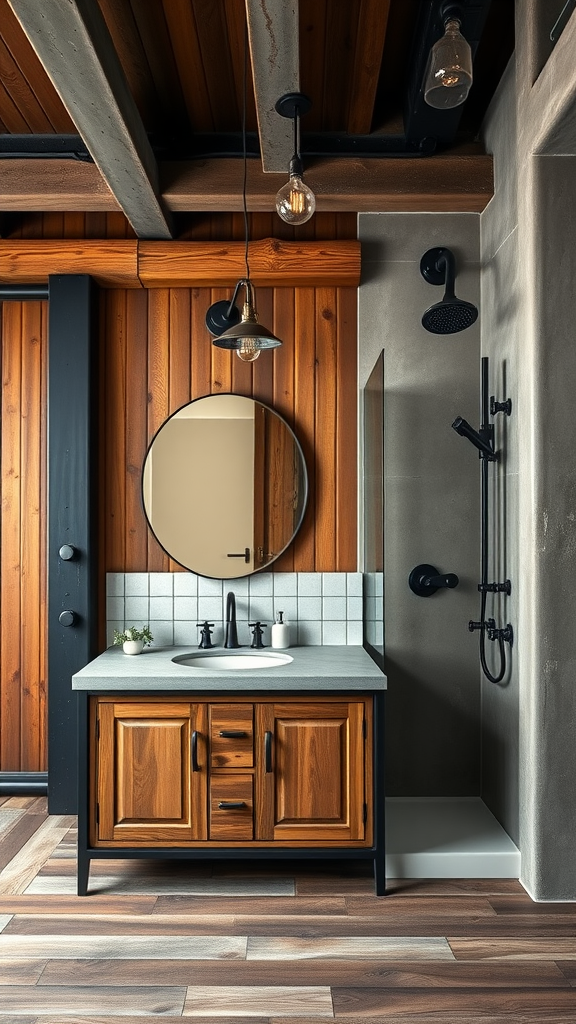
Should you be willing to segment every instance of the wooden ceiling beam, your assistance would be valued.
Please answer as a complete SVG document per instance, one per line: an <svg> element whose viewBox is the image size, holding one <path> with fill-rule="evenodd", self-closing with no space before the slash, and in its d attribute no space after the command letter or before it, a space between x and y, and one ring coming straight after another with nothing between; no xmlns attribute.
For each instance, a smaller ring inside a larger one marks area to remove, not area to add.
<svg viewBox="0 0 576 1024"><path fill-rule="evenodd" d="M298 0L245 0L254 88L263 172L282 173L287 178L288 165L293 153L293 122L279 115L275 109L275 103L283 94L300 91L299 79Z"/></svg>
<svg viewBox="0 0 576 1024"><path fill-rule="evenodd" d="M451 212L481 212L493 196L492 156L483 154L438 156L424 158L363 159L355 158L329 158L311 161L306 168L306 180L316 195L316 209L320 212ZM202 161L161 164L162 193L167 208L175 212L206 211L240 211L242 207L240 162L232 159L215 159ZM268 212L274 209L275 195L286 176L264 174L258 162L253 160L248 162L247 203L249 211Z"/></svg>
<svg viewBox="0 0 576 1024"><path fill-rule="evenodd" d="M327 159L316 161L307 169L306 178L316 195L318 212L347 212L481 212L493 196L492 156L464 154L410 159ZM0 211L118 211L119 205L94 165L70 160L2 160L0 179ZM214 159L201 161L160 164L162 196L166 208L173 212L236 212L242 209L241 185L242 167L238 159ZM252 212L269 212L273 210L276 191L284 180L280 175L263 174L258 161L248 162L247 205Z"/></svg>
<svg viewBox="0 0 576 1024"><path fill-rule="evenodd" d="M163 208L158 191L158 168L142 122L105 22L96 0L41 0L9 0L11 6L82 137L103 177L137 234L142 237L166 239L171 237L170 218Z"/></svg>
<svg viewBox="0 0 576 1024"><path fill-rule="evenodd" d="M385 42L390 6L390 0L361 0L353 74L351 79L347 130L349 134L369 134L372 128L373 114Z"/></svg>

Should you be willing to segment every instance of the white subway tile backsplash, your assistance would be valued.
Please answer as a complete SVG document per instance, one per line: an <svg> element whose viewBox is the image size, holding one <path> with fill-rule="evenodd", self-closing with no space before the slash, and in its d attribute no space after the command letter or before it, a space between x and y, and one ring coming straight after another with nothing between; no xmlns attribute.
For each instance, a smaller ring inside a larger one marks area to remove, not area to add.
<svg viewBox="0 0 576 1024"><path fill-rule="evenodd" d="M124 619L124 596L108 596L106 600L106 613L107 619L122 620Z"/></svg>
<svg viewBox="0 0 576 1024"><path fill-rule="evenodd" d="M172 596L150 596L149 601L149 613L150 619L157 620L172 620L174 616L173 601Z"/></svg>
<svg viewBox="0 0 576 1024"><path fill-rule="evenodd" d="M151 620L149 624L151 632L154 638L152 647L172 646L174 642L174 628L173 619L168 620Z"/></svg>
<svg viewBox="0 0 576 1024"><path fill-rule="evenodd" d="M324 596L346 596L346 573L322 573L322 592Z"/></svg>
<svg viewBox="0 0 576 1024"><path fill-rule="evenodd" d="M251 595L249 607L249 621L254 622L258 620L266 622L270 627L274 620L274 603L272 597L259 596L253 597Z"/></svg>
<svg viewBox="0 0 576 1024"><path fill-rule="evenodd" d="M124 602L124 616L127 626L137 626L146 625L149 620L149 601L148 596L136 596L126 595Z"/></svg>
<svg viewBox="0 0 576 1024"><path fill-rule="evenodd" d="M206 620L214 623L212 638L215 647L224 643L226 595L231 590L235 595L239 643L248 647L253 639L247 623L259 620L268 623L263 639L267 647L271 641L270 629L279 611L291 626L291 644L363 644L363 573L260 573L236 580L213 580L188 572L170 573L109 573L106 582L107 604L107 640L111 644L114 630L122 631L130 626L150 625L157 647L174 643L195 648L200 640L197 623ZM381 573L380 580L364 578L371 592L365 613L376 617L382 601L375 599L375 592L381 584Z"/></svg>
<svg viewBox="0 0 576 1024"><path fill-rule="evenodd" d="M273 582L271 573L257 573L249 579L249 589L250 597L257 596L272 596L273 592Z"/></svg>
<svg viewBox="0 0 576 1024"><path fill-rule="evenodd" d="M179 572L174 574L174 596L189 597L196 597L198 592L198 578L195 574L187 572Z"/></svg>
<svg viewBox="0 0 576 1024"><path fill-rule="evenodd" d="M107 596L124 596L124 583L125 577L124 573L108 573L106 577L106 592Z"/></svg>
<svg viewBox="0 0 576 1024"><path fill-rule="evenodd" d="M347 625L346 621L324 621L322 625L322 643L325 645L343 645L347 643Z"/></svg>
<svg viewBox="0 0 576 1024"><path fill-rule="evenodd" d="M297 632L299 645L322 645L322 623L319 621L307 621L299 620Z"/></svg>
<svg viewBox="0 0 576 1024"><path fill-rule="evenodd" d="M125 576L125 596L148 596L149 590L149 582L148 573L127 573Z"/></svg>
<svg viewBox="0 0 576 1024"><path fill-rule="evenodd" d="M347 639L346 641L348 645L362 645L363 641L363 624L362 620L358 621L352 620L348 620L347 625Z"/></svg>
<svg viewBox="0 0 576 1024"><path fill-rule="evenodd" d="M275 598L289 596L294 598L297 594L297 573L279 573L273 575L273 590Z"/></svg>
<svg viewBox="0 0 576 1024"><path fill-rule="evenodd" d="M322 616L323 620L346 620L346 596L336 597L328 597L324 596L322 600Z"/></svg>
<svg viewBox="0 0 576 1024"><path fill-rule="evenodd" d="M362 597L363 589L363 584L362 573L347 573L347 593L348 597Z"/></svg>
<svg viewBox="0 0 576 1024"><path fill-rule="evenodd" d="M223 584L221 580L210 579L205 577L198 577L198 597L221 597L222 594Z"/></svg>
<svg viewBox="0 0 576 1024"><path fill-rule="evenodd" d="M297 581L297 591L298 597L311 597L320 596L322 592L322 577L320 573L299 573Z"/></svg>
<svg viewBox="0 0 576 1024"><path fill-rule="evenodd" d="M178 596L174 596L174 620L193 620L195 624L198 620L197 607L198 609L198 602L196 597Z"/></svg>
<svg viewBox="0 0 576 1024"><path fill-rule="evenodd" d="M172 597L173 591L173 578L174 574L170 573L162 573L154 572L149 574L149 593L150 597Z"/></svg>
<svg viewBox="0 0 576 1024"><path fill-rule="evenodd" d="M298 596L298 619L305 621L320 621L322 617L322 601L321 597L302 597Z"/></svg>
<svg viewBox="0 0 576 1024"><path fill-rule="evenodd" d="M222 600L221 596L198 596L198 621L202 621L206 620L217 623L221 621L222 617Z"/></svg>

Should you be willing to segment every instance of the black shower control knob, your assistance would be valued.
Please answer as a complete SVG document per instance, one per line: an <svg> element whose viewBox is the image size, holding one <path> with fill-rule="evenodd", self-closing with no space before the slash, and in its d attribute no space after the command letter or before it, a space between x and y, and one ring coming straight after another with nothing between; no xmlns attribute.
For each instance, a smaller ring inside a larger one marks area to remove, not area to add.
<svg viewBox="0 0 576 1024"><path fill-rule="evenodd" d="M59 617L59 621L62 626L67 627L73 626L76 622L77 617L75 612L71 610L65 610L60 613Z"/></svg>
<svg viewBox="0 0 576 1024"><path fill-rule="evenodd" d="M58 554L60 559L64 561L68 561L72 560L77 556L77 550L73 545L65 544L60 547Z"/></svg>

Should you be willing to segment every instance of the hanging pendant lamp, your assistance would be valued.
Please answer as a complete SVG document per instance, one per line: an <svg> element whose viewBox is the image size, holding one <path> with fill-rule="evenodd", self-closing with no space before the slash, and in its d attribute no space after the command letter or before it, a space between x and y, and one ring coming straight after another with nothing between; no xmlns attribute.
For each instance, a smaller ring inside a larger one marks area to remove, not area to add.
<svg viewBox="0 0 576 1024"><path fill-rule="evenodd" d="M289 165L289 181L278 192L276 198L276 211L283 221L289 224L296 225L305 223L311 218L315 211L316 202L315 195L303 180L303 165L300 153L300 115L307 113L311 106L311 99L300 93L288 93L281 97L275 104L276 111L283 117L293 119L294 127L294 152Z"/></svg>

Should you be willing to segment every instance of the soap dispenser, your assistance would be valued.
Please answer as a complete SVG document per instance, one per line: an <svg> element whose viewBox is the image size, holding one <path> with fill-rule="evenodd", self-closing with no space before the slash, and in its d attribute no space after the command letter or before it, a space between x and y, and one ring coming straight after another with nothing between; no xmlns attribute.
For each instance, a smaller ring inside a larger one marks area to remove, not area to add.
<svg viewBox="0 0 576 1024"><path fill-rule="evenodd" d="M283 649L290 647L290 628L288 623L284 621L283 617L284 613L279 610L277 617L277 621L271 626L271 647L274 649Z"/></svg>

